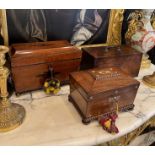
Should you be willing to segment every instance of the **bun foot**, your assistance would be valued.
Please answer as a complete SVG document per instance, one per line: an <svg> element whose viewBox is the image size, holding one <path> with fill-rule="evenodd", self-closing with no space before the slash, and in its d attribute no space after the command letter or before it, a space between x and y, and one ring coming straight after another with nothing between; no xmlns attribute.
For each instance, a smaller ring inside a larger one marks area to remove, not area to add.
<svg viewBox="0 0 155 155"><path fill-rule="evenodd" d="M18 98L21 94L19 93L15 93Z"/></svg>
<svg viewBox="0 0 155 155"><path fill-rule="evenodd" d="M120 111L125 112L132 111L134 108L134 104L130 105L126 107L122 108L122 110Z"/></svg>
<svg viewBox="0 0 155 155"><path fill-rule="evenodd" d="M134 105L130 107L129 106L128 111L132 111L134 109Z"/></svg>
<svg viewBox="0 0 155 155"><path fill-rule="evenodd" d="M82 123L86 125L88 125L91 121L88 119L82 119Z"/></svg>
<svg viewBox="0 0 155 155"><path fill-rule="evenodd" d="M68 98L68 102L69 101L73 103L73 100L71 96L69 94Z"/></svg>

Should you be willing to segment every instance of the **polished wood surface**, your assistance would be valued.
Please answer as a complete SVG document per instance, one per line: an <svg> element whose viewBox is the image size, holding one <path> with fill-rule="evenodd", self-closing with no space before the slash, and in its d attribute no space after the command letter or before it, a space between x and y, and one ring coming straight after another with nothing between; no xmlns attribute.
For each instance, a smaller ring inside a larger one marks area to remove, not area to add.
<svg viewBox="0 0 155 155"><path fill-rule="evenodd" d="M81 52L78 48L74 47L64 40L65 41L55 41L43 42L31 43L17 44L13 44L11 47L11 54L10 52L11 62L12 76L14 83L16 93L20 93L22 92L34 90L42 88L43 84L46 79L50 77L50 73L49 69L52 68L54 77L60 80L62 84L67 83L69 78L69 73L73 71L77 71L80 67L81 56Z"/></svg>
<svg viewBox="0 0 155 155"><path fill-rule="evenodd" d="M124 45L120 46L102 47L97 47L83 48L82 65L81 69L88 69L94 67L113 67L115 66L120 68L124 71L130 75L134 77L138 76L139 71L142 57L142 54L139 52L128 46Z"/></svg>
<svg viewBox="0 0 155 155"><path fill-rule="evenodd" d="M34 64L47 63L66 60L81 58L81 53L79 49L71 45L68 41L64 40L62 41L57 41L41 42L31 43L13 44L11 47L11 65L12 67L23 66L33 65Z"/></svg>
<svg viewBox="0 0 155 155"><path fill-rule="evenodd" d="M139 86L139 82L131 77L125 73L120 69L115 67L111 67L113 68L96 68L88 70L76 72L74 72L70 74L70 93L69 100L74 103L75 106L78 110L82 116L83 120L84 123L88 123L92 120L97 119L101 117L103 117L109 114L117 111L117 105L119 111L125 111L133 109L134 105L133 104Z"/></svg>

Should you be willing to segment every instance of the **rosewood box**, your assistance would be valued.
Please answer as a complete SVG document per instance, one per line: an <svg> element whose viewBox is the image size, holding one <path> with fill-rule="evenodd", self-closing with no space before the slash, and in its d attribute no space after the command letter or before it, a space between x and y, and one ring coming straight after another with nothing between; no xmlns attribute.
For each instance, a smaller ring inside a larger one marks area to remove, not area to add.
<svg viewBox="0 0 155 155"><path fill-rule="evenodd" d="M50 76L49 72L51 72L48 70L53 70L53 74L54 78L61 80L61 84L64 84L68 82L69 78L69 73L75 71L77 71L80 67L81 58L81 54L82 52L77 48L71 45L68 41L63 40L61 41L53 41L43 42L29 43L13 44L11 47L11 55L10 53L11 61L11 66L12 76L15 88L16 93L22 93L22 92L34 90L42 88L43 86L44 81Z"/></svg>
<svg viewBox="0 0 155 155"><path fill-rule="evenodd" d="M133 102L136 96L137 91L140 83L125 73L120 69L116 67L111 67L113 68L96 68L88 70L70 73L70 90L69 101L71 101L75 106L80 113L81 114L83 123L87 124L88 123L92 120L98 119L119 111L125 111L132 110L134 106Z"/></svg>
<svg viewBox="0 0 155 155"><path fill-rule="evenodd" d="M134 77L138 76L139 71L141 63L142 55L143 54L126 45L121 45L123 46L115 47L107 47L103 46L99 47L94 47L82 48L83 52L81 70L88 69L95 67L115 67L113 66L117 67L121 68L121 69L130 75Z"/></svg>

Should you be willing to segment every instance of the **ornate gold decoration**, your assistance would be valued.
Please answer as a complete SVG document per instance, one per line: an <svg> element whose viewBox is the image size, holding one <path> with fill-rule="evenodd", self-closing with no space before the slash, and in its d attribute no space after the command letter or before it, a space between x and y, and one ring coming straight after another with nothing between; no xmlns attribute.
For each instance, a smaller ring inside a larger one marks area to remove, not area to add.
<svg viewBox="0 0 155 155"><path fill-rule="evenodd" d="M155 10L154 10L152 15L151 18L151 24L154 30L155 30Z"/></svg>
<svg viewBox="0 0 155 155"><path fill-rule="evenodd" d="M9 48L5 46L0 46L0 98L1 96L0 101L0 132L3 132L11 130L19 126L23 121L25 117L25 109L20 105L14 103L10 103L9 98L8 100L7 83L7 78L9 74L9 70L5 67L4 66L6 60L5 59L5 55L9 50Z"/></svg>
<svg viewBox="0 0 155 155"><path fill-rule="evenodd" d="M141 69L143 69L150 68L151 64L151 62L148 58L150 57L146 55L145 58L143 55L142 58L141 65Z"/></svg>
<svg viewBox="0 0 155 155"><path fill-rule="evenodd" d="M108 142L102 144L100 145L109 146L124 146L129 145L131 141L132 141L142 133L146 128L150 126L155 127L155 116L152 117L152 118L136 129L127 134L126 134L123 136Z"/></svg>
<svg viewBox="0 0 155 155"><path fill-rule="evenodd" d="M1 9L0 12L0 33L2 36L4 40L4 45L7 46L9 45L8 32L7 22L6 11L5 9Z"/></svg>
<svg viewBox="0 0 155 155"><path fill-rule="evenodd" d="M112 45L121 45L121 37L122 23L124 18L123 13L124 15L124 9L113 9L112 11L111 9L109 23L108 33L107 40L107 44L111 46Z"/></svg>
<svg viewBox="0 0 155 155"><path fill-rule="evenodd" d="M2 10L0 10L0 35L2 32L1 33L2 24Z"/></svg>
<svg viewBox="0 0 155 155"><path fill-rule="evenodd" d="M108 46L116 46L121 45L121 39L122 23L124 18L123 13L124 15L124 9L111 9L110 13L109 24L108 31L107 40L105 44L101 44L85 45L79 46L79 48L88 47L93 47Z"/></svg>
<svg viewBox="0 0 155 155"><path fill-rule="evenodd" d="M131 13L128 18L129 22L128 25L128 29L125 35L125 37L127 44L129 44L131 39L132 35L135 34L136 31L141 30L142 30L144 25L142 21L140 20L142 19L144 15L142 11L140 10L136 10L136 11Z"/></svg>
<svg viewBox="0 0 155 155"><path fill-rule="evenodd" d="M95 44L83 45L77 46L79 49L84 48L91 47L95 47L108 46L108 44L107 43L103 43L101 44Z"/></svg>
<svg viewBox="0 0 155 155"><path fill-rule="evenodd" d="M142 10L137 10L133 12L129 15L128 20L129 20L128 29L125 35L126 43L128 44L132 43L130 42L131 40L131 38L137 31L144 30L144 24L142 20L143 20L144 16L144 14ZM151 62L148 58L148 57L143 55L141 65L141 69L149 68L151 64Z"/></svg>
<svg viewBox="0 0 155 155"><path fill-rule="evenodd" d="M77 47L81 49L82 48L89 47L93 47L108 46L115 46L115 45L117 46L121 44L121 39L122 23L124 18L123 13L124 15L124 9L111 9L110 12L109 24L108 31L107 39L106 43L100 44L84 45L79 46Z"/></svg>
<svg viewBox="0 0 155 155"><path fill-rule="evenodd" d="M124 9L111 9L110 11L109 26L108 30L107 41L106 43L99 44L83 45L77 47L80 49L86 47L96 47L112 45L120 45L121 43L121 35L122 25ZM5 9L1 9L0 12L1 24L2 22L1 27L1 33L3 37L4 41L4 45L8 46L9 42L7 22L6 11Z"/></svg>
<svg viewBox="0 0 155 155"><path fill-rule="evenodd" d="M144 76L142 80L143 82L143 83L152 88L155 88L155 71L152 75L148 75Z"/></svg>
<svg viewBox="0 0 155 155"><path fill-rule="evenodd" d="M124 18L123 13L124 15L124 9L111 9L110 12L109 24L108 31L107 39L106 43L100 44L85 45L77 46L81 49L82 48L89 47L93 47L108 46L115 46L115 45L117 46L121 44L121 39L122 23Z"/></svg>

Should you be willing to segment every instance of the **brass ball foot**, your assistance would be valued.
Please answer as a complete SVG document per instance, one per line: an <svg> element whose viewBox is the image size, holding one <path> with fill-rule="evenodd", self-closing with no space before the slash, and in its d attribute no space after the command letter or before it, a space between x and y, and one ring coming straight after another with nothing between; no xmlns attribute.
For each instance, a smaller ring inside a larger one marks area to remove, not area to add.
<svg viewBox="0 0 155 155"><path fill-rule="evenodd" d="M26 114L24 107L18 104L12 103L11 102L10 106L4 107L0 107L0 132L6 132L14 129L20 125L20 123L21 125L25 117L25 112Z"/></svg>

